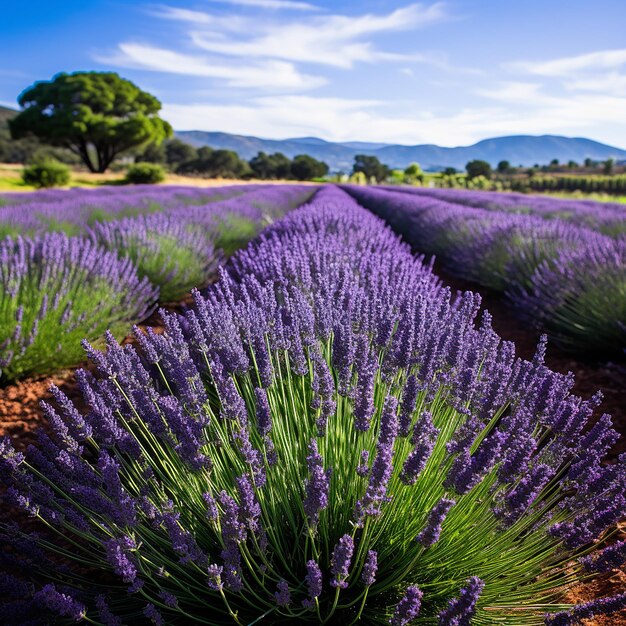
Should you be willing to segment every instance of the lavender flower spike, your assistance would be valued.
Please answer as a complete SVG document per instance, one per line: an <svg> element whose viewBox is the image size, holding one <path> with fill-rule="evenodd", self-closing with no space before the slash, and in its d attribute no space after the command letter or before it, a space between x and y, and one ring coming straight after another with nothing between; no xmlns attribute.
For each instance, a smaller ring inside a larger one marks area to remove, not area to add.
<svg viewBox="0 0 626 626"><path fill-rule="evenodd" d="M407 587L405 594L396 607L393 617L388 622L393 626L404 626L410 622L418 616L420 611L423 594L416 585Z"/></svg>
<svg viewBox="0 0 626 626"><path fill-rule="evenodd" d="M323 466L323 460L318 451L317 443L313 438L309 444L309 454L307 457L307 463L310 476L305 486L304 510L311 526L315 526L319 519L320 512L328 506L328 497L330 482L330 477L331 469L324 471Z"/></svg>
<svg viewBox="0 0 626 626"><path fill-rule="evenodd" d="M278 583L277 588L278 590L274 594L278 606L284 607L288 606L291 600L288 584L283 578Z"/></svg>
<svg viewBox="0 0 626 626"><path fill-rule="evenodd" d="M331 573L334 575L331 581L331 586L343 589L348 588L348 583L344 581L348 575L350 565L354 550L354 543L353 538L346 534L341 537L339 541L335 546L332 554L331 565Z"/></svg>
<svg viewBox="0 0 626 626"><path fill-rule="evenodd" d="M455 505L455 501L447 498L442 498L433 508L430 512L424 529L416 536L416 541L426 547L430 547L438 541L441 531L442 524L451 508Z"/></svg>
<svg viewBox="0 0 626 626"><path fill-rule="evenodd" d="M319 566L315 560L309 560L306 565L307 573L305 579L307 586L309 597L302 602L303 606L307 608L312 608L314 604L315 599L321 595L322 591L322 573Z"/></svg>
<svg viewBox="0 0 626 626"><path fill-rule="evenodd" d="M369 550L363 569L361 578L363 583L368 587L374 584L376 578L376 574L378 567L377 556L377 552L373 550Z"/></svg>
<svg viewBox="0 0 626 626"><path fill-rule="evenodd" d="M468 580L467 586L461 589L459 597L453 599L448 602L448 607L439 613L439 626L470 626L472 618L475 612L478 599L484 587L484 583L479 577L473 577Z"/></svg>

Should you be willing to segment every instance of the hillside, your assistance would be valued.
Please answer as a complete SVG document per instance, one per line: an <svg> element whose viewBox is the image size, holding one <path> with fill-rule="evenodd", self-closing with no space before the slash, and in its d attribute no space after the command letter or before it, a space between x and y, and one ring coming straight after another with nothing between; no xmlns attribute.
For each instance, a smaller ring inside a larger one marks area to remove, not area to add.
<svg viewBox="0 0 626 626"><path fill-rule="evenodd" d="M495 166L502 160L507 160L513 165L531 166L536 163L546 164L555 158L562 162L573 160L580 163L586 158L605 160L609 158L626 159L626 150L621 149L584 138L571 138L553 135L535 136L522 135L486 139L472 145L449 148L430 144L412 146L358 142L335 143L312 137L276 140L214 132L194 131L177 131L176 136L198 147L208 145L216 149L228 149L236 151L242 158L249 159L261 151L270 152L281 152L291 158L298 154L306 153L329 164L332 170L350 170L356 153L365 153L378 156L381 161L392 167L405 167L412 162L418 162L424 169L435 170L453 166L462 171L468 161L474 159L483 159Z"/></svg>

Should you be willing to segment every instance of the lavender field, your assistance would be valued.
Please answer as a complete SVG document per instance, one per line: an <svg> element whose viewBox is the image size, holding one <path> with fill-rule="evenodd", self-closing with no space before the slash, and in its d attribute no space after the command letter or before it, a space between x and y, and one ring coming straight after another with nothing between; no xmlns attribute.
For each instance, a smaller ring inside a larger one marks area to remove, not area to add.
<svg viewBox="0 0 626 626"><path fill-rule="evenodd" d="M619 205L448 189L293 185L235 185L206 189L152 186L10 194L0 197L0 445L2 563L0 617L1 624L374 624L447 626L621 624L626 607L626 465L624 420L614 423L599 393L582 391L574 375L550 367L553 349L590 371L602 369L626 378L626 208ZM539 341L531 354L497 333L480 294L502 300L504 314Z"/></svg>

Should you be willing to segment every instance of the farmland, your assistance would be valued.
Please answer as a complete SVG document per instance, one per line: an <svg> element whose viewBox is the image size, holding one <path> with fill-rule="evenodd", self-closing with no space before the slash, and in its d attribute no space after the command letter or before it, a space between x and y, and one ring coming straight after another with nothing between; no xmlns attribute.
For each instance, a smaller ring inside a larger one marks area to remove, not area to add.
<svg viewBox="0 0 626 626"><path fill-rule="evenodd" d="M618 204L474 191L402 187L237 184L223 187L131 186L5 194L0 198L0 426L7 437L0 445L0 468L6 506L2 518L5 603L0 621L9 625L29 622L266 624L529 624L623 624L626 492L624 391L626 387L626 207Z"/></svg>

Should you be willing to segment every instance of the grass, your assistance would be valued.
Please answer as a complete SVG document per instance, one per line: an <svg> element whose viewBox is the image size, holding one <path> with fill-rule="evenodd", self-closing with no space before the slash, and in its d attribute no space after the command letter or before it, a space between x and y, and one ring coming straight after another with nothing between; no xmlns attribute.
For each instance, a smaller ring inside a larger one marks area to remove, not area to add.
<svg viewBox="0 0 626 626"><path fill-rule="evenodd" d="M225 179L219 178L211 179L185 176L168 173L165 180L162 184L201 187L210 187L246 184L281 184L288 183L307 184L306 182L281 180L270 181ZM119 172L108 172L101 175L83 171L73 171L71 181L67 188L78 187L97 187L107 185L121 185L125 176L125 171ZM28 192L35 191L35 188L22 182L21 173L23 166L19 164L8 164L0 163L0 192Z"/></svg>

